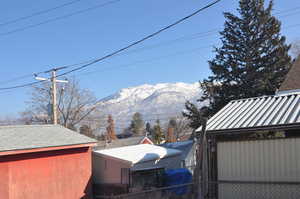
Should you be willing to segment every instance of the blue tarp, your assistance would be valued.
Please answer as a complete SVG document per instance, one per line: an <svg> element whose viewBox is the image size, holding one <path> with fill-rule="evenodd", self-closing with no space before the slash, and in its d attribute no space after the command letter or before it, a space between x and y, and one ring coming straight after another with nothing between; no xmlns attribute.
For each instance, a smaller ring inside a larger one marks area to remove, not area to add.
<svg viewBox="0 0 300 199"><path fill-rule="evenodd" d="M192 181L192 175L188 169L182 168L180 169L175 169L167 170L166 169L164 178L165 180L165 186L171 186L189 183L193 182ZM187 193L188 191L188 187L190 186L184 186L182 187L171 188L167 191L170 191L176 194L177 195L183 195Z"/></svg>

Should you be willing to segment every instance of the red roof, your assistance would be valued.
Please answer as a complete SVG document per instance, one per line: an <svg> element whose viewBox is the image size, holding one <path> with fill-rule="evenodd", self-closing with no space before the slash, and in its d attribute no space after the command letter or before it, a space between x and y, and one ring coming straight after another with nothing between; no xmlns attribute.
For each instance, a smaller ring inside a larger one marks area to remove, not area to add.
<svg viewBox="0 0 300 199"><path fill-rule="evenodd" d="M148 137L144 137L140 142L140 144L150 144L154 145L154 144Z"/></svg>

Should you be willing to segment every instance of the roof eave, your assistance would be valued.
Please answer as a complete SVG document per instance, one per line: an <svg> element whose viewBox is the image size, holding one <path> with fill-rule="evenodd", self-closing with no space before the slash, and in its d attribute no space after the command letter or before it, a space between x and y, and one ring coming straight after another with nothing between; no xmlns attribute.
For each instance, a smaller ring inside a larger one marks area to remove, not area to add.
<svg viewBox="0 0 300 199"><path fill-rule="evenodd" d="M292 124L285 124L281 125L265 126L256 127L246 128L226 129L216 130L207 130L207 134L210 135L216 135L229 134L233 134L246 133L258 131L273 130L286 130L299 129L300 127L300 123L294 123Z"/></svg>
<svg viewBox="0 0 300 199"><path fill-rule="evenodd" d="M28 153L33 153L40 152L51 151L60 150L69 149L78 148L89 147L96 146L96 143L92 142L90 143L86 143L70 145L54 146L46 147L34 148L20 149L14 150L0 151L0 156L10 155L14 155Z"/></svg>

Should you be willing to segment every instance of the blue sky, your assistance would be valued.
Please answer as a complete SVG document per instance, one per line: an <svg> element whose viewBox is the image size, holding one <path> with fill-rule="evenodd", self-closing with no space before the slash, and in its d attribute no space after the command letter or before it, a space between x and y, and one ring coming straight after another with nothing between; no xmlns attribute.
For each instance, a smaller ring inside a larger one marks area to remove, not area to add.
<svg viewBox="0 0 300 199"><path fill-rule="evenodd" d="M0 26L0 64L1 70L0 87L12 86L33 81L33 77L7 83L2 82L12 78L21 76L63 65L73 64L105 55L157 30L185 16L212 1L206 0L191 0L185 1L163 0L122 0L116 3L33 28L9 34L4 33L68 14L104 3L109 0L81 0L71 5L54 11L12 24ZM137 51L124 54L94 65L85 70L76 72L72 75L79 80L82 87L92 90L97 98L101 98L111 94L123 88L147 83L152 84L166 82L195 82L207 77L210 73L207 61L214 56L211 46L220 44L219 36L217 32L222 30L224 18L222 13L226 11L235 12L238 4L238 0L222 0L221 2L187 21L132 49ZM63 4L71 1L65 0L40 1L36 0L27 1L11 0L1 2L0 10L1 14L0 24L10 20ZM282 21L282 33L287 37L288 43L300 39L300 2L295 6L296 0L275 0L274 14ZM13 115L25 109L30 89L23 88L0 93L0 116Z"/></svg>

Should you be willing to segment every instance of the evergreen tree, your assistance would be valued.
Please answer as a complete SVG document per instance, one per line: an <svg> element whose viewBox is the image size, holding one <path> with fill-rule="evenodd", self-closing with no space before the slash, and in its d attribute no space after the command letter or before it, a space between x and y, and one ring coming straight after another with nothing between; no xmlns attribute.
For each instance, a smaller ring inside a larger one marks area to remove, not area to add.
<svg viewBox="0 0 300 199"><path fill-rule="evenodd" d="M138 112L134 114L131 122L130 129L133 133L133 134L138 135L143 135L144 131L144 122L142 118L142 115Z"/></svg>
<svg viewBox="0 0 300 199"><path fill-rule="evenodd" d="M150 123L148 121L146 124L146 132L150 135L154 134L153 133L153 130Z"/></svg>
<svg viewBox="0 0 300 199"><path fill-rule="evenodd" d="M185 109L186 109L183 113L182 111L183 116L187 118L189 121L189 127L194 130L200 127L203 123L203 118L207 118L210 112L209 108L205 106L198 109L198 107L194 104L188 101L185 104Z"/></svg>
<svg viewBox="0 0 300 199"><path fill-rule="evenodd" d="M274 94L282 82L291 65L291 58L288 54L291 45L287 45L285 37L280 34L281 24L271 13L273 6L273 1L271 0L265 9L264 0L239 0L238 16L228 12L224 13L226 20L224 26L224 30L220 32L222 45L218 48L215 48L216 55L209 63L213 75L203 81L201 85L204 91L204 94L200 101L209 100L210 115L215 113L232 100L251 97ZM186 104L189 115L193 117L194 123L198 121L196 108L189 103ZM191 126L195 129L195 124Z"/></svg>
<svg viewBox="0 0 300 199"><path fill-rule="evenodd" d="M155 144L161 144L164 139L164 134L160 125L160 121L158 120L157 119L156 123L153 128L153 139Z"/></svg>

